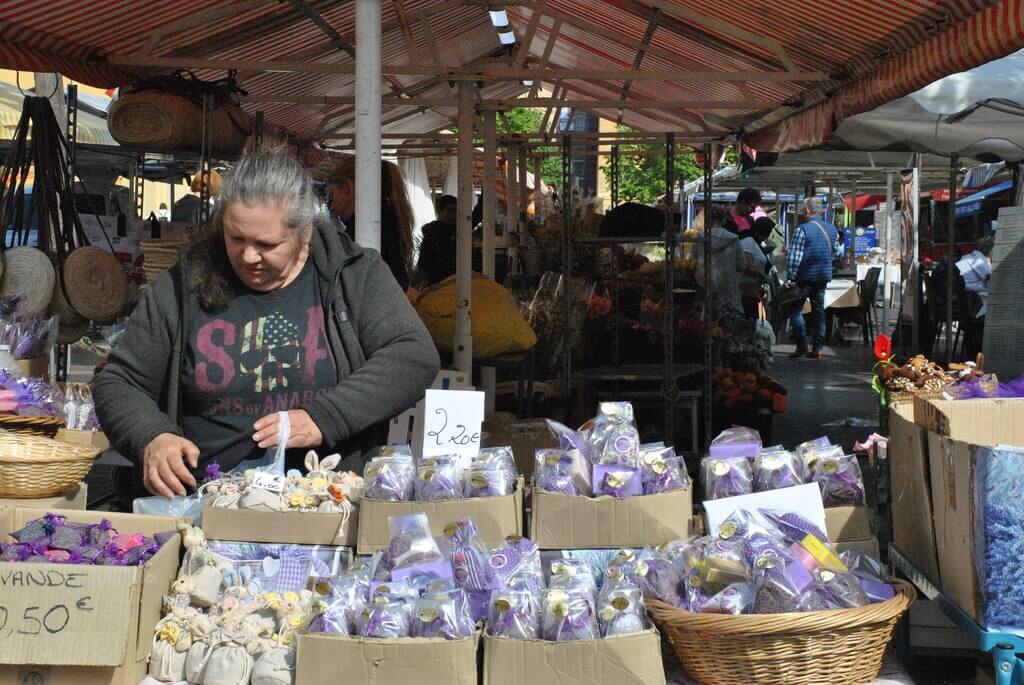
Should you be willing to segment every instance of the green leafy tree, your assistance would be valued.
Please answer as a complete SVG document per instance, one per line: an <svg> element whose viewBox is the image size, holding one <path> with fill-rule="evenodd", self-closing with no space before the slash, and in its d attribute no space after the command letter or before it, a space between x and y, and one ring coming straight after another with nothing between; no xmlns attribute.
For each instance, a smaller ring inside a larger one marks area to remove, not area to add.
<svg viewBox="0 0 1024 685"><path fill-rule="evenodd" d="M496 128L498 134L512 134L535 133L539 132L545 109L537 108L518 107L498 114ZM560 187L562 178L562 166L561 155L544 157L541 164L541 175L543 182L549 186ZM528 169L532 174L533 170L532 163Z"/></svg>
<svg viewBox="0 0 1024 685"><path fill-rule="evenodd" d="M632 151L651 150L650 146L628 145L620 145L619 170L619 202L633 201L643 204L651 204L665 195L665 178L666 158L664 153L640 155L627 154ZM703 171L696 161L693 153L678 145L674 159L675 177L679 181L688 182L700 177ZM612 184L612 160L610 155L605 157L601 169L609 186ZM619 126L620 131L629 132L633 129Z"/></svg>

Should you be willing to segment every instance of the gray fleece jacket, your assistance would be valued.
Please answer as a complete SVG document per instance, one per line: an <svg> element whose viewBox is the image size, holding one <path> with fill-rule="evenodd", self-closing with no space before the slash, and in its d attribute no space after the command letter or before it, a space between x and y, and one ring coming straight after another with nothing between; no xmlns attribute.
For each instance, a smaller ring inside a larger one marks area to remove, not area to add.
<svg viewBox="0 0 1024 685"><path fill-rule="evenodd" d="M324 446L348 459L383 443L387 421L415 404L434 380L440 363L434 342L378 252L361 247L327 221L317 221L311 243L311 256L316 269L329 342L340 382L333 391L320 395L304 407L324 436ZM160 433L184 434L180 425L182 358L192 327L192 315L200 305L197 295L185 287L186 260L160 276L145 290L123 337L111 352L106 366L92 382L98 419L116 449L135 463L141 463L146 445Z"/></svg>

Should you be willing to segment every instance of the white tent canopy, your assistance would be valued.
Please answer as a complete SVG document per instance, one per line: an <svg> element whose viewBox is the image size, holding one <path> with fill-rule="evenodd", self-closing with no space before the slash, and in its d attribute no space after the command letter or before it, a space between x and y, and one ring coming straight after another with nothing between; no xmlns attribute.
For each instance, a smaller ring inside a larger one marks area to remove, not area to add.
<svg viewBox="0 0 1024 685"><path fill-rule="evenodd" d="M844 119L833 135L835 143L865 150L893 149L935 153L943 156L958 155L990 161L996 159L1012 162L1024 160L1024 50L965 72L950 75L916 92L870 111Z"/></svg>

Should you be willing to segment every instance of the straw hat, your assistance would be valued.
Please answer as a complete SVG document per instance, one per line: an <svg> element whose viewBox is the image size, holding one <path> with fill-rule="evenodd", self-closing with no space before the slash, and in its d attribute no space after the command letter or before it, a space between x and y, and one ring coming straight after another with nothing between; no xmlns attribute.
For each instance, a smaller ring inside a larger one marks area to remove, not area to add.
<svg viewBox="0 0 1024 685"><path fill-rule="evenodd" d="M0 293L6 297L17 296L21 299L17 308L20 313L31 316L45 312L52 298L56 275L52 262L46 254L33 247L23 246L9 249L3 253L3 271L0 283Z"/></svg>
<svg viewBox="0 0 1024 685"><path fill-rule="evenodd" d="M66 259L63 268L63 276L68 302L75 311L84 318L102 322L111 321L123 312L128 302L128 282L126 274L117 258L111 253L91 245L75 249Z"/></svg>

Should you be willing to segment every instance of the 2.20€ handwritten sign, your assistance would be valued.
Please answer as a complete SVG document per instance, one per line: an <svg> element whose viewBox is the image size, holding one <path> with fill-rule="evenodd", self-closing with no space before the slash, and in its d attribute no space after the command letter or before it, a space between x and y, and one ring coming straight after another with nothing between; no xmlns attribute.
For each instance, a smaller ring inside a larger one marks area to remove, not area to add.
<svg viewBox="0 0 1024 685"><path fill-rule="evenodd" d="M423 456L458 455L464 459L466 463L479 452L484 414L484 393L476 391L427 390L424 405L424 422L422 452Z"/></svg>

